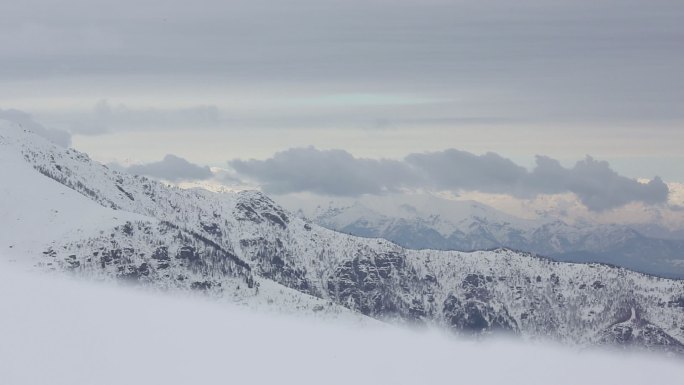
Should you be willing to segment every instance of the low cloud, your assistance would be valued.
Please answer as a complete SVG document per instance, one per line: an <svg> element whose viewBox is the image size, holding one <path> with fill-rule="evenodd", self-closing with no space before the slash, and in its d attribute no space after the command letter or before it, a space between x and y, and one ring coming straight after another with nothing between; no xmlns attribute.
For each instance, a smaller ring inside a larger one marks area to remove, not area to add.
<svg viewBox="0 0 684 385"><path fill-rule="evenodd" d="M575 193L583 204L593 211L600 211L623 206L631 202L641 202L647 204L667 203L669 188L658 176L646 183L622 176L610 168L609 162L596 160L589 156L578 162L570 169L563 168L558 161L547 157L537 156L537 166L529 176L532 190L544 193L561 193L569 191Z"/></svg>
<svg viewBox="0 0 684 385"><path fill-rule="evenodd" d="M471 190L494 193L505 192L519 195L525 188L523 181L527 172L525 168L517 165L509 160L491 152L479 156L474 154L453 149L449 149L441 152L409 154L404 161L413 167L416 172L425 176L430 187L449 190Z"/></svg>
<svg viewBox="0 0 684 385"><path fill-rule="evenodd" d="M479 155L453 149L438 152L410 154L401 160L357 158L342 150L320 150L310 147L291 149L277 153L268 160L233 160L229 163L241 177L251 179L261 184L264 191L279 194L308 191L313 193L343 196L356 196L364 194L379 194L407 189L426 189L458 191L473 191L510 195L520 198L532 198L540 194L574 193L587 208L593 211L603 211L623 206L631 202L650 204L667 203L669 191L667 186L658 176L645 183L620 175L609 167L609 163L588 157L579 161L571 168L565 168L557 160L543 156L537 156L535 168L530 171L495 153Z"/></svg>
<svg viewBox="0 0 684 385"><path fill-rule="evenodd" d="M117 167L129 173L148 176L174 182L200 180L210 179L214 176L209 167L196 165L180 157L168 153L161 161L143 164L139 164L126 167Z"/></svg>
<svg viewBox="0 0 684 385"><path fill-rule="evenodd" d="M417 176L406 163L398 161L355 158L346 151L340 150L321 151L312 147L292 149L274 154L273 158L265 160L235 160L228 162L238 174L261 182L265 191L277 194L306 191L322 194L352 196L366 193L375 194L398 190L404 183L415 185Z"/></svg>
<svg viewBox="0 0 684 385"><path fill-rule="evenodd" d="M69 132L57 129L47 128L33 120L31 115L22 111L14 109L0 109L0 120L5 120L16 124L22 128L30 130L36 134L44 137L56 144L65 147L70 147L71 143L71 136Z"/></svg>

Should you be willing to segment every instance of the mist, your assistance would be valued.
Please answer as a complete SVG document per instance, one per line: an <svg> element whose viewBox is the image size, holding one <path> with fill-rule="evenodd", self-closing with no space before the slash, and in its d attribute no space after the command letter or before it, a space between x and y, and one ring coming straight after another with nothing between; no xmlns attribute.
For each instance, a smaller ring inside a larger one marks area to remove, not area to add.
<svg viewBox="0 0 684 385"><path fill-rule="evenodd" d="M462 340L434 331L418 331L385 324L322 320L282 315L182 296L163 295L101 284L76 282L63 277L21 273L16 267L4 265L0 267L0 308L4 309L0 322L0 376L5 384L162 384L215 383L219 379L226 383L370 384L469 383L577 384L582 383L620 384L675 383L684 376L684 366L681 362L655 355L623 354L598 351L582 351L545 344L505 340Z"/></svg>

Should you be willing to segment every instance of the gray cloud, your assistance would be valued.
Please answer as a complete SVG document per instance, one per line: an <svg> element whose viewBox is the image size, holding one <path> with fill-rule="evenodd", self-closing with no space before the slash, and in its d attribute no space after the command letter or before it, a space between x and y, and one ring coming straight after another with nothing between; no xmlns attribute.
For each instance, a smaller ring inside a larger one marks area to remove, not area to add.
<svg viewBox="0 0 684 385"><path fill-rule="evenodd" d="M418 172L425 174L432 187L440 189L457 189L496 193L504 191L517 195L525 189L523 181L527 173L526 169L515 164L511 161L491 152L479 156L468 152L452 149L441 152L409 154L404 160L416 168Z"/></svg>
<svg viewBox="0 0 684 385"><path fill-rule="evenodd" d="M681 22L684 4L675 0L544 1L540 0L449 1L437 0L391 2L375 0L355 0L322 3L316 0L276 1L234 1L166 2L162 10L152 1L124 0L107 5L80 0L64 0L59 7L47 7L41 0L27 0L3 7L4 18L0 30L3 64L0 68L0 79L11 81L62 78L75 85L80 78L98 90L128 86L128 95L138 87L152 89L171 84L192 92L209 87L224 89L236 86L274 84L274 89L290 84L313 86L324 84L323 93L350 92L414 92L466 100L463 110L476 114L531 119L681 119L684 114L677 101L684 99L684 78L678 74L684 62L684 53L680 48L684 26ZM453 105L444 105L444 112L455 110Z"/></svg>
<svg viewBox="0 0 684 385"><path fill-rule="evenodd" d="M176 127L190 127L195 128L214 127L218 125L220 121L218 108L210 105L205 105L176 108L131 108L122 103L113 105L106 100L100 100L94 107L92 113L78 118L71 126L72 132L85 135L94 135L103 134L111 131L115 128L119 129L150 128L154 127L164 129L170 129Z"/></svg>
<svg viewBox="0 0 684 385"><path fill-rule="evenodd" d="M69 132L63 130L48 128L34 121L30 114L14 109L0 109L0 119L14 123L25 129L27 129L37 134L46 138L54 143L64 147L69 147L71 144L71 136Z"/></svg>
<svg viewBox="0 0 684 385"><path fill-rule="evenodd" d="M134 165L127 167L119 167L128 172L133 174L144 175L174 182L194 180L200 180L209 179L214 176L208 166L204 167L191 163L185 159L168 153L161 161L143 164Z"/></svg>
<svg viewBox="0 0 684 385"><path fill-rule="evenodd" d="M664 203L668 200L669 188L658 176L645 184L620 175L609 167L608 162L595 160L591 156L579 162L571 169L565 169L556 161L547 157L537 156L537 166L529 176L528 179L532 188L544 193L559 193L567 191L574 192L585 206L592 210L597 211L618 207L634 201L650 204Z"/></svg>
<svg viewBox="0 0 684 385"><path fill-rule="evenodd" d="M167 1L162 8L153 0L124 0L106 3L78 0L48 4L43 0L25 0L3 3L0 30L2 104L29 108L46 123L81 134L111 133L128 126L129 131L208 130L213 121L212 104L232 120L211 128L232 139L234 156L245 157L256 129L272 130L262 137L276 138L287 130L310 128L312 140L287 142L287 147L314 143L322 147L358 145L347 137L320 133L327 128L346 134L356 128L387 129L386 136L369 136L364 145L389 153L400 145L382 146L395 133L406 147L391 154L441 148L442 134L455 145L478 151L483 147L503 153L520 150L520 146L545 149L556 157L579 157L588 152L607 157L625 157L622 169L634 175L651 175L654 168L666 178L684 180L682 168L663 156L681 157L677 144L682 142L684 114L680 101L684 99L683 1L679 0L523 0L512 2L508 0L349 0L345 1L199 0L195 2ZM345 102L331 106L330 95L408 96L431 101L419 104L365 105ZM79 138L97 158L112 147L96 143L100 138ZM258 148L269 153L284 146L276 140L263 139ZM650 156L669 165L646 168L635 156ZM274 101L318 99L316 103L282 106ZM90 106L104 97L126 104L111 103L92 111ZM416 143L414 133L429 129L431 138ZM179 113L159 106L189 105ZM213 150L214 160L221 156L221 150Z"/></svg>
<svg viewBox="0 0 684 385"><path fill-rule="evenodd" d="M330 150L324 151L309 147L293 149L277 153L272 158L265 160L233 160L229 162L239 175L261 183L265 191L272 193L284 193L308 191L313 193L347 196L366 194L377 194L404 189L430 189L458 191L473 191L506 194L522 198L530 198L540 194L574 193L587 208L594 211L601 211L619 207L632 202L651 204L666 203L669 192L667 185L658 177L645 184L621 175L611 169L608 163L588 157L578 162L571 168L565 168L556 160L542 156L537 157L535 169L530 171L495 153L479 155L453 149L440 152L410 154L400 161L395 160L356 158L344 150Z"/></svg>
<svg viewBox="0 0 684 385"><path fill-rule="evenodd" d="M309 191L322 194L355 195L367 193L376 194L397 190L405 183L416 184L415 178L417 177L407 164L398 161L355 158L347 152L342 150L321 151L311 147L286 150L275 154L273 158L265 160L233 160L228 163L238 174L255 179L263 183L264 190L273 193L285 193L299 191Z"/></svg>

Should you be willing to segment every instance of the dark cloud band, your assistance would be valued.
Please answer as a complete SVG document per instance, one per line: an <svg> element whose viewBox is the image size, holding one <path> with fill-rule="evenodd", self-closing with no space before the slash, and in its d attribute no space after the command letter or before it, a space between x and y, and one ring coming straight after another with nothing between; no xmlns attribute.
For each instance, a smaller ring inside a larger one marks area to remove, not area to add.
<svg viewBox="0 0 684 385"><path fill-rule="evenodd" d="M279 153L266 160L233 160L229 162L240 176L257 181L269 193L309 192L342 196L355 196L363 194L378 194L406 189L431 189L506 194L522 198L530 198L540 194L574 193L587 208L596 212L619 207L632 202L651 204L667 202L669 191L667 186L658 176L646 184L621 175L610 168L609 163L588 157L576 163L573 168L565 168L556 160L542 156L537 157L535 169L530 171L495 153L479 155L453 149L440 152L410 154L402 160L356 158L344 150L330 150L324 151L310 147L290 149Z"/></svg>

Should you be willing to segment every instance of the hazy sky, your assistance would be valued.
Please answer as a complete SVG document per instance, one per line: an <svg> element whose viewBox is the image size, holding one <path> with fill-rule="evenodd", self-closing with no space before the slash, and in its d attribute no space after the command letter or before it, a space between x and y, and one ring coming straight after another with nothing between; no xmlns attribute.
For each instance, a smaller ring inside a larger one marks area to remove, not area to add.
<svg viewBox="0 0 684 385"><path fill-rule="evenodd" d="M73 145L102 161L159 162L169 153L201 165L226 166L228 159L271 158L275 152L312 145L320 149L342 149L357 157L402 159L409 154L453 148L478 154L492 151L532 169L537 154L553 157L569 168L587 155L611 162L612 168L629 177L661 177L669 181L683 181L684 107L684 2L678 0L507 1L375 0L218 1L168 2L129 0L102 2L81 0L49 1L22 0L0 4L0 109L16 109L27 113L47 127L71 131Z"/></svg>

